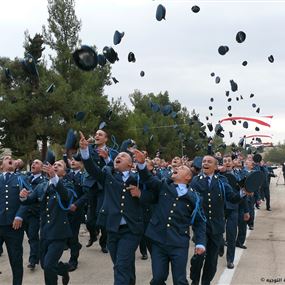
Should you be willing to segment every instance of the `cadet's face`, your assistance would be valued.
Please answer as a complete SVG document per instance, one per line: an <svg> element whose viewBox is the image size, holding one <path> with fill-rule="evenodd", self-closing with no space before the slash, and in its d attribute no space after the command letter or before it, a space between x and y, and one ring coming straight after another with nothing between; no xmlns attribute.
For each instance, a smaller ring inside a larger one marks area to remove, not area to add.
<svg viewBox="0 0 285 285"><path fill-rule="evenodd" d="M146 160L146 165L148 170L151 171L154 169L154 166L151 160Z"/></svg>
<svg viewBox="0 0 285 285"><path fill-rule="evenodd" d="M245 165L248 170L252 170L254 167L254 163L252 159L246 159L245 164Z"/></svg>
<svg viewBox="0 0 285 285"><path fill-rule="evenodd" d="M72 158L70 163L71 169L77 170L82 168L80 167L82 166L80 161L77 161L73 158Z"/></svg>
<svg viewBox="0 0 285 285"><path fill-rule="evenodd" d="M159 167L161 163L161 162L160 158L157 157L153 159L153 162L156 167Z"/></svg>
<svg viewBox="0 0 285 285"><path fill-rule="evenodd" d="M205 156L203 159L202 163L202 167L204 174L209 175L213 175L215 171L217 168L217 161L214 157L210 156Z"/></svg>
<svg viewBox="0 0 285 285"><path fill-rule="evenodd" d="M172 180L176 183L181 183L188 184L192 177L191 169L184 165L181 166L177 167L173 172L172 177L171 175Z"/></svg>
<svg viewBox="0 0 285 285"><path fill-rule="evenodd" d="M240 159L239 160L238 158L234 160L234 167L241 168L242 167L242 163Z"/></svg>
<svg viewBox="0 0 285 285"><path fill-rule="evenodd" d="M121 172L126 171L130 169L131 169L132 165L132 160L129 154L125 152L122 152L118 154L114 161L114 168Z"/></svg>
<svg viewBox="0 0 285 285"><path fill-rule="evenodd" d="M40 160L37 159L33 161L31 168L33 174L37 174L41 173L43 164Z"/></svg>
<svg viewBox="0 0 285 285"><path fill-rule="evenodd" d="M53 168L56 174L60 177L61 177L65 176L66 172L65 170L65 166L63 162L62 161L58 161L53 164Z"/></svg>
<svg viewBox="0 0 285 285"><path fill-rule="evenodd" d="M233 167L233 162L231 157L224 157L223 160L223 166L225 166L227 171L231 171Z"/></svg>
<svg viewBox="0 0 285 285"><path fill-rule="evenodd" d="M105 145L108 139L107 140L107 135L104 131L100 130L98 130L95 135L95 144L99 146L104 145Z"/></svg>
<svg viewBox="0 0 285 285"><path fill-rule="evenodd" d="M174 157L172 160L172 164L171 162L172 167L176 168L177 167L181 166L182 162L180 157Z"/></svg>
<svg viewBox="0 0 285 285"><path fill-rule="evenodd" d="M12 158L10 157L12 156L6 156L3 158L2 167L2 171L5 172L13 172L15 169L15 164Z"/></svg>

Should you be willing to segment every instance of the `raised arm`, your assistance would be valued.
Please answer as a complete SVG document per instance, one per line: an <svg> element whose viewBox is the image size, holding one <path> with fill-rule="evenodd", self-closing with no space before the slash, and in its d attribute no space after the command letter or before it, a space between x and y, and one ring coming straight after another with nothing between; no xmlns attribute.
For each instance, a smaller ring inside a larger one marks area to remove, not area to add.
<svg viewBox="0 0 285 285"><path fill-rule="evenodd" d="M104 173L101 169L91 158L89 153L88 142L85 138L82 132L80 132L80 143L79 141L80 148L80 152L85 169L88 173L89 175L94 176L97 180L102 182L104 179Z"/></svg>

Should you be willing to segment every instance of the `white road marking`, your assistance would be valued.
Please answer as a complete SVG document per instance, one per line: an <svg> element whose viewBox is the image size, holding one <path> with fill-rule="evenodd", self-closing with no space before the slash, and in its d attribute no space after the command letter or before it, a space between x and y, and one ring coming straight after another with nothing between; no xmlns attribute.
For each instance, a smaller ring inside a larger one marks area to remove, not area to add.
<svg viewBox="0 0 285 285"><path fill-rule="evenodd" d="M232 269L228 269L227 266L221 275L217 285L227 285L231 284L232 279L239 262L243 253L246 249L236 248L235 255L234 263L235 267ZM252 231L253 230L247 230L246 239L246 241L248 237ZM255 211L255 220L258 212L258 211ZM246 242L245 240L245 244L246 246Z"/></svg>

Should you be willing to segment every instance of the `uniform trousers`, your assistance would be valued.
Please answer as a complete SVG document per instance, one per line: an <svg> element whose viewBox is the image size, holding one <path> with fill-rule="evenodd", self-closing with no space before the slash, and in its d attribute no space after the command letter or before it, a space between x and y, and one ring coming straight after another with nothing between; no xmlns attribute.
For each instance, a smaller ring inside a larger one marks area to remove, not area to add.
<svg viewBox="0 0 285 285"><path fill-rule="evenodd" d="M129 229L127 225L122 225L118 232L107 232L107 245L114 267L114 285L134 285L136 281L135 272L135 253L137 249L141 239L141 235L137 234L133 234Z"/></svg>
<svg viewBox="0 0 285 285"><path fill-rule="evenodd" d="M215 275L217 268L218 257L219 249L223 239L223 233L214 234L207 232L206 235L206 253L201 255L195 255L191 258L190 277L192 281L192 284L199 284L202 268L203 266L202 281L201 285L209 285Z"/></svg>
<svg viewBox="0 0 285 285"><path fill-rule="evenodd" d="M167 246L153 242L152 245L152 251L151 255L152 261L152 270L153 278L150 284L153 285L166 285L165 281L167 280L169 273L169 263L171 264L172 276L174 285L185 285L189 284L186 277L186 269L188 257L188 247L181 247Z"/></svg>
<svg viewBox="0 0 285 285"><path fill-rule="evenodd" d="M68 273L68 266L65 264L59 261L61 257L64 250L64 248L66 244L66 239L50 240L45 239L41 239L40 242L40 257L41 267L42 267L44 271L44 275L45 283L47 285L57 285L58 275L63 276Z"/></svg>
<svg viewBox="0 0 285 285"><path fill-rule="evenodd" d="M40 248L39 241L40 218L37 216L30 214L28 214L25 220L24 224L24 228L26 233L28 237L28 240L30 247L29 263L34 264L38 264L39 262L39 252Z"/></svg>
<svg viewBox="0 0 285 285"><path fill-rule="evenodd" d="M0 240L2 240L6 245L8 255L13 277L13 285L20 285L22 284L23 274L23 248L22 244L23 242L24 232L23 228L17 229L19 230L14 230L11 225L7 225L3 226L0 226Z"/></svg>

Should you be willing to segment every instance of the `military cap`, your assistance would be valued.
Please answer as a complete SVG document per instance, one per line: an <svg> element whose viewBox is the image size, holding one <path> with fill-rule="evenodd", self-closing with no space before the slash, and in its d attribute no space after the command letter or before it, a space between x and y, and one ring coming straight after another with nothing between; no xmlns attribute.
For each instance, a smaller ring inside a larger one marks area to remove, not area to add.
<svg viewBox="0 0 285 285"><path fill-rule="evenodd" d="M104 55L102 54L98 54L97 58L98 62L98 64L102 67L104 67L107 62L107 61Z"/></svg>
<svg viewBox="0 0 285 285"><path fill-rule="evenodd" d="M86 45L82 45L79 49L76 49L73 53L73 58L76 65L81 69L85 71L90 71L96 68L98 61L97 54L95 50L91 47Z"/></svg>
<svg viewBox="0 0 285 285"><path fill-rule="evenodd" d="M246 37L246 36L245 32L241 31L239 31L236 36L236 41L239 43L241 43L245 41Z"/></svg>
<svg viewBox="0 0 285 285"><path fill-rule="evenodd" d="M136 60L135 56L133 52L129 52L128 57L128 61L131 62L136 62Z"/></svg>
<svg viewBox="0 0 285 285"><path fill-rule="evenodd" d="M193 5L191 9L193 13L198 13L200 11L200 7L196 5L194 5L194 7Z"/></svg>
<svg viewBox="0 0 285 285"><path fill-rule="evenodd" d="M46 156L45 163L48 163L52 165L55 163L55 156L54 152L50 149L48 149L47 152Z"/></svg>
<svg viewBox="0 0 285 285"><path fill-rule="evenodd" d="M120 33L120 32L116 30L113 37L113 41L114 45L118 45L121 41L122 37L123 39L124 33L125 32Z"/></svg>
<svg viewBox="0 0 285 285"><path fill-rule="evenodd" d="M159 4L157 7L156 14L156 19L159 21L161 21L163 18L165 21L166 9L163 5Z"/></svg>
<svg viewBox="0 0 285 285"><path fill-rule="evenodd" d="M65 147L67 150L76 148L76 141L77 143L76 132L71 128L70 128L67 133L66 141L65 143Z"/></svg>
<svg viewBox="0 0 285 285"><path fill-rule="evenodd" d="M27 53L26 53L25 57L21 62L25 71L27 72L29 76L32 76L37 78L39 77L38 68L37 70L36 62L34 58L31 54Z"/></svg>
<svg viewBox="0 0 285 285"><path fill-rule="evenodd" d="M113 64L114 63L119 60L117 52L115 52L115 50L111 47L105 46L103 49L103 53L105 57L109 62Z"/></svg>

